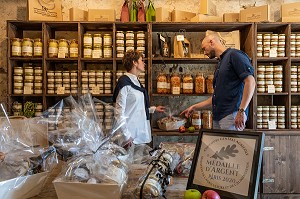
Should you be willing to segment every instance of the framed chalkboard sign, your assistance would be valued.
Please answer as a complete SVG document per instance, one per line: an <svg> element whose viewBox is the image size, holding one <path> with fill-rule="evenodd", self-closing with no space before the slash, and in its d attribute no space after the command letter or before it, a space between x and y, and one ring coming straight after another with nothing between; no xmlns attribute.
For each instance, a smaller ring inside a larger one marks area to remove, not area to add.
<svg viewBox="0 0 300 199"><path fill-rule="evenodd" d="M257 197L258 187L261 167L264 138L264 134L262 132L250 131L244 131L212 130L202 129L199 134L195 151L192 165L187 185L187 189L193 188L198 190L202 193L208 189L217 191L222 199L256 199Z"/></svg>

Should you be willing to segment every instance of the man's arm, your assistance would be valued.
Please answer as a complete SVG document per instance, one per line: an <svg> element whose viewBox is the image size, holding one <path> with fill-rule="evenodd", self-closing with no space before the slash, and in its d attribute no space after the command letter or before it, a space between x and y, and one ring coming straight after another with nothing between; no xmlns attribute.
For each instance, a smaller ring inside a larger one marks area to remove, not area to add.
<svg viewBox="0 0 300 199"><path fill-rule="evenodd" d="M212 105L212 97L209 97L209 98L203 101L193 105L188 108L179 114L181 115L183 114L187 117L189 117L191 113L195 110L208 107Z"/></svg>

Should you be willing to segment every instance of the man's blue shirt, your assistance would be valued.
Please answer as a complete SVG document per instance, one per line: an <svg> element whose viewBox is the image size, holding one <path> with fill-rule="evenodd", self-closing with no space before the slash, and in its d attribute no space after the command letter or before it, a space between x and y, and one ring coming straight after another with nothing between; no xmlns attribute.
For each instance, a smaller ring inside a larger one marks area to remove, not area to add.
<svg viewBox="0 0 300 199"><path fill-rule="evenodd" d="M230 114L238 110L241 102L243 93L244 85L244 79L250 75L254 76L254 69L251 64L249 57L242 51L235 49L228 48L228 49L224 51L220 57L220 60L214 74L214 82L213 80L214 91L212 99L213 111L213 120L218 121ZM246 114L248 117L248 106L246 110Z"/></svg>

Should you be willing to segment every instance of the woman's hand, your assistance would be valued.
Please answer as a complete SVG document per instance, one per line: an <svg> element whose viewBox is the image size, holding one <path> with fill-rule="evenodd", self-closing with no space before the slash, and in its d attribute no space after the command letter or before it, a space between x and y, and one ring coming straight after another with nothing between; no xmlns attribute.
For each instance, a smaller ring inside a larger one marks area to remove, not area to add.
<svg viewBox="0 0 300 199"><path fill-rule="evenodd" d="M163 106L157 106L155 110L157 112L162 112L160 113L165 112L165 107Z"/></svg>

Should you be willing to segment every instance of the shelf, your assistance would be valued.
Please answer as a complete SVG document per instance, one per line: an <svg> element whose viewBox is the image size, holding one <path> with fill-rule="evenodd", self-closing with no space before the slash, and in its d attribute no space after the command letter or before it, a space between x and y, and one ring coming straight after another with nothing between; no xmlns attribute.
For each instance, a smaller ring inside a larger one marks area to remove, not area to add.
<svg viewBox="0 0 300 199"><path fill-rule="evenodd" d="M204 63L217 64L218 62L219 61L215 59L203 58L171 58L160 57L156 58L153 58L152 60L154 65L155 64L162 63L160 64L167 63L188 63L186 64L193 63Z"/></svg>
<svg viewBox="0 0 300 199"><path fill-rule="evenodd" d="M122 62L123 58L116 58L117 63L118 62ZM148 58L143 58L144 63L145 62L148 61ZM147 64L147 63L146 62L146 64Z"/></svg>
<svg viewBox="0 0 300 199"><path fill-rule="evenodd" d="M88 62L93 63L97 62L97 63L99 62L104 63L108 63L113 62L114 59L112 58L81 58L80 60L84 62Z"/></svg>
<svg viewBox="0 0 300 199"><path fill-rule="evenodd" d="M291 60L293 62L300 62L300 57L292 57Z"/></svg>
<svg viewBox="0 0 300 199"><path fill-rule="evenodd" d="M257 57L257 62L270 62L283 61L288 60L288 57L259 57L258 59Z"/></svg>
<svg viewBox="0 0 300 199"><path fill-rule="evenodd" d="M47 94L44 96L49 97L67 97L71 95L74 96L79 95L77 94Z"/></svg>
<svg viewBox="0 0 300 199"><path fill-rule="evenodd" d="M9 59L12 61L17 61L30 62L34 62L40 61L44 60L40 57L36 58L37 57L10 57Z"/></svg>
<svg viewBox="0 0 300 199"><path fill-rule="evenodd" d="M296 96L300 95L300 92L292 92L291 94L292 96Z"/></svg>
<svg viewBox="0 0 300 199"><path fill-rule="evenodd" d="M8 19L7 24L13 25L19 29L23 30L24 31L28 30L33 31L42 31L42 22L30 21L21 21L9 20Z"/></svg>
<svg viewBox="0 0 300 199"><path fill-rule="evenodd" d="M180 133L177 131L166 131L154 128L152 130L152 136L198 136L198 133L196 131L193 133L186 132L184 133Z"/></svg>
<svg viewBox="0 0 300 199"><path fill-rule="evenodd" d="M12 94L9 96L14 97L41 97L44 95L40 94Z"/></svg>
<svg viewBox="0 0 300 199"><path fill-rule="evenodd" d="M280 93L257 93L258 96L270 96L277 95L275 96L286 95L287 97L288 93L287 92L284 92Z"/></svg>
<svg viewBox="0 0 300 199"><path fill-rule="evenodd" d="M46 58L46 61L57 62L77 62L78 60L78 58Z"/></svg>
<svg viewBox="0 0 300 199"><path fill-rule="evenodd" d="M56 21L52 21L50 22L46 22L46 25L54 31L78 31L78 22L64 21L63 22L59 21L55 22Z"/></svg>
<svg viewBox="0 0 300 199"><path fill-rule="evenodd" d="M92 96L97 97L111 97L114 95L112 94L92 94Z"/></svg>
<svg viewBox="0 0 300 199"><path fill-rule="evenodd" d="M183 96L212 96L212 94L182 94L184 93L180 94L161 94L153 93L152 96L155 97L168 97Z"/></svg>

